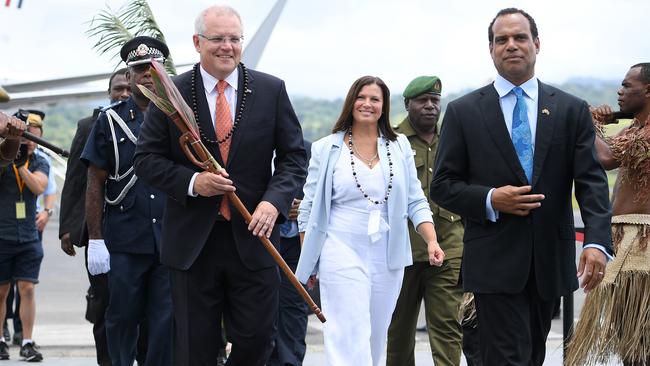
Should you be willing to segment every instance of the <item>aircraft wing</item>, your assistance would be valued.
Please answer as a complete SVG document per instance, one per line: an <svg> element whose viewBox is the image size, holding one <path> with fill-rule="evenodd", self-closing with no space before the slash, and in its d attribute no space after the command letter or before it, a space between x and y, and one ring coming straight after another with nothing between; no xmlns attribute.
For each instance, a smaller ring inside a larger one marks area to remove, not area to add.
<svg viewBox="0 0 650 366"><path fill-rule="evenodd" d="M87 84L86 89L82 89L84 84L108 79L112 73L95 74L54 79L10 84L0 86L0 109L9 109L37 104L54 104L60 101L75 99L105 98L107 94L107 87L99 89L96 85L92 90ZM287 1L283 0L277 0L273 7L243 50L242 60L249 68L256 68L261 58L266 45ZM192 66L193 63L176 65L177 69Z"/></svg>
<svg viewBox="0 0 650 366"><path fill-rule="evenodd" d="M106 90L70 90L66 91L51 91L46 94L40 93L22 93L14 94L5 102L0 103L0 109L8 110L26 106L26 105L47 104L55 104L62 101L69 101L77 99L106 99L107 94Z"/></svg>

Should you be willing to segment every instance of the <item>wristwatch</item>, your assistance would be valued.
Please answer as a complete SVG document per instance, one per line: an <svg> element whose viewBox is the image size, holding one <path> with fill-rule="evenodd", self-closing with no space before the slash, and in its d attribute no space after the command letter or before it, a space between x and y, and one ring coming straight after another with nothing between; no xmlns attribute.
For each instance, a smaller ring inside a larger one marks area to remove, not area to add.
<svg viewBox="0 0 650 366"><path fill-rule="evenodd" d="M46 211L49 218L50 217L53 215L54 211L54 209L52 208L48 208L44 209L45 213Z"/></svg>

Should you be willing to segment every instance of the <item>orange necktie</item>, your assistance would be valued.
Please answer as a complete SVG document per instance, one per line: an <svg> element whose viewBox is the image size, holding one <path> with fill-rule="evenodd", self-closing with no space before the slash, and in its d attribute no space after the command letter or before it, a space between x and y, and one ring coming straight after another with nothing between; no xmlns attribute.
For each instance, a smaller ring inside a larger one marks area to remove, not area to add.
<svg viewBox="0 0 650 366"><path fill-rule="evenodd" d="M228 134L232 128L232 121L229 104L225 96L224 92L228 84L223 80L219 80L217 84L217 90L218 94L216 104L215 128L216 136L219 141L223 140ZM224 169L227 162L231 139L229 138L218 145L223 162L224 164ZM220 207L220 213L226 220L230 221L231 215L227 196L223 195Z"/></svg>

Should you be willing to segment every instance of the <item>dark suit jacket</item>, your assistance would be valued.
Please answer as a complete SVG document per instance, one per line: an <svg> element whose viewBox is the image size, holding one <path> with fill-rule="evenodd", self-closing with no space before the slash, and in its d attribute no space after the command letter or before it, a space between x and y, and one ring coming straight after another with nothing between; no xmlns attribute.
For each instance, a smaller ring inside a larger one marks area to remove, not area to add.
<svg viewBox="0 0 650 366"><path fill-rule="evenodd" d="M311 157L311 147L312 143L308 140L304 140L304 147L306 152L305 169L309 168L308 167L308 164ZM301 180L298 192L294 198L301 199L304 197L304 192L302 188L303 188L305 182L306 176Z"/></svg>
<svg viewBox="0 0 650 366"><path fill-rule="evenodd" d="M77 246L85 246L87 241L87 234L85 228L85 197L87 178L87 166L80 161L80 157L98 114L98 108L92 116L82 119L78 122L77 129L71 144L70 155L68 159L65 179L61 194L59 232L59 239L66 233L70 233L70 238L72 243Z"/></svg>
<svg viewBox="0 0 650 366"><path fill-rule="evenodd" d="M574 291L579 285L576 277L574 224L571 193L575 181L575 192L585 226L585 243L603 244L611 253L610 209L606 176L596 157L594 146L594 132L587 104L578 98L540 82L532 184L533 193L541 193L545 195L540 207L524 217L500 213L496 223L486 219L486 196L491 188L507 185L522 186L528 184L510 138L499 103L499 97L493 85L483 87L450 103L445 113L437 156L437 164L430 192L432 199L440 205L463 216L465 220L463 270L462 275L465 289L472 292L485 293L518 293L524 289L533 265L538 291L543 298L549 300Z"/></svg>
<svg viewBox="0 0 650 366"><path fill-rule="evenodd" d="M236 188L236 192L251 214L261 200L271 202L281 214L278 222L282 222L287 217L292 200L305 176L306 160L301 128L287 95L283 81L270 75L250 70L248 90L244 90L242 68L239 67L239 82L236 111L241 110L244 93L246 99L241 120L233 136L226 168ZM174 124L152 102L139 135L135 158L136 174L148 184L167 193L168 197L163 226L161 262L173 268L187 270L196 259L204 245L215 223L222 196L208 197L188 197L187 192L191 176L200 169L190 163L181 150L178 141L180 134ZM231 204L233 234L240 257L247 268L254 270L274 266L274 261L248 229L246 223ZM203 87L201 75L196 71L198 124L207 136L215 136ZM174 82L188 104L192 105L191 70L176 77ZM203 141L222 166L218 145ZM270 239L276 246L279 241L279 231L276 227ZM271 163L274 149L276 153L275 172L271 175Z"/></svg>

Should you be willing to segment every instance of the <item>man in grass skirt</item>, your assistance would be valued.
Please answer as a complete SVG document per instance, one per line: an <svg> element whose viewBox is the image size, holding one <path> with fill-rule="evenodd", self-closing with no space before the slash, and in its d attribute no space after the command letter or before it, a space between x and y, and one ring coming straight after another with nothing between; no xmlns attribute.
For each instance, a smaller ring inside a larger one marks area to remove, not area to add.
<svg viewBox="0 0 650 366"><path fill-rule="evenodd" d="M627 365L650 365L650 297L647 292L650 287L650 253L647 248L650 238L650 63L641 63L632 66L626 75L618 92L620 111L633 117L632 123L613 137L595 137L598 157L605 170L619 169L612 199L612 234L616 256L614 260L608 263L603 280L600 285L588 294L572 340L568 347L566 361L567 365L591 365L607 361L611 356L616 355ZM592 109L596 129L601 130L602 125L617 122L612 107L602 106Z"/></svg>

